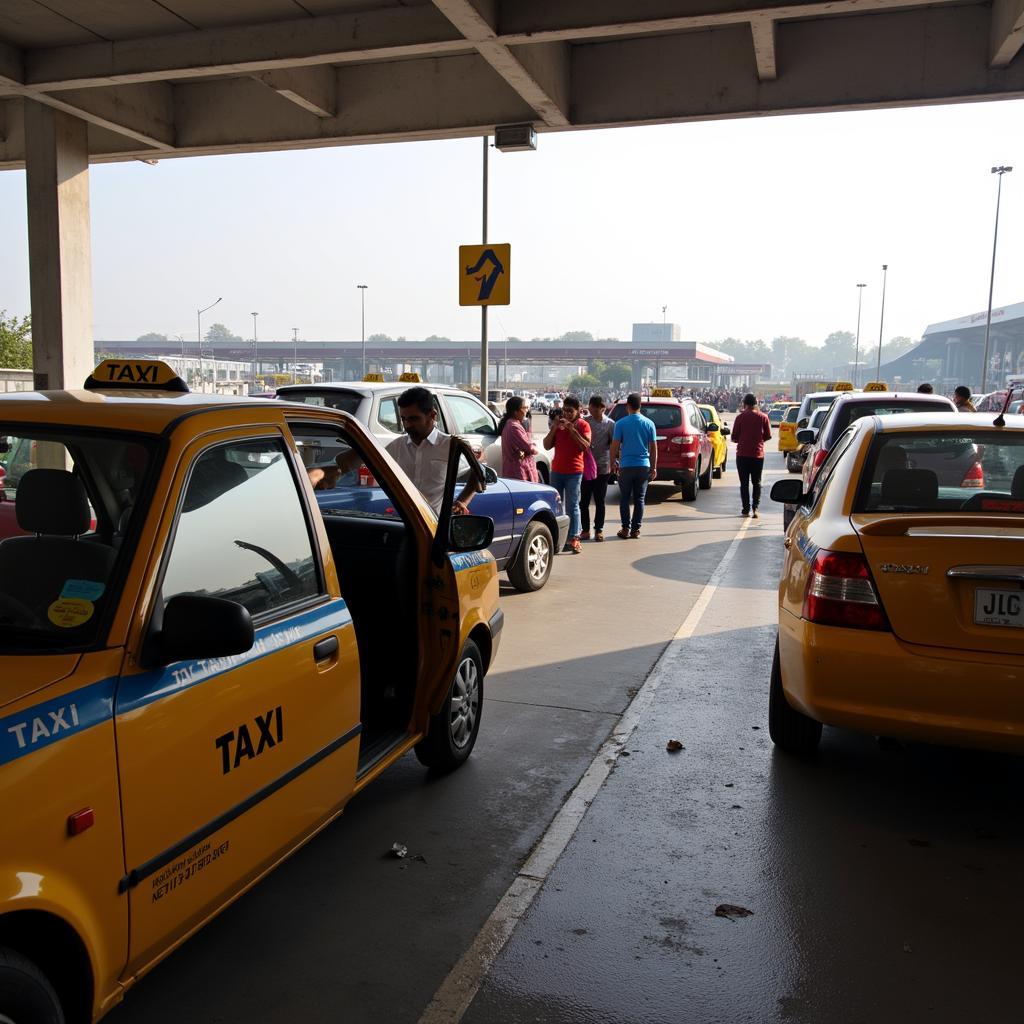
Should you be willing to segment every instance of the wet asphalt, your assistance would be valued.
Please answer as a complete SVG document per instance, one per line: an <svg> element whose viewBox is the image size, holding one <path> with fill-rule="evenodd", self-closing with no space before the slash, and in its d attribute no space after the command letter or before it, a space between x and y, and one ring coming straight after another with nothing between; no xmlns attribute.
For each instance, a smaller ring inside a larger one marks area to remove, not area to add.
<svg viewBox="0 0 1024 1024"><path fill-rule="evenodd" d="M114 1024L144 1022L415 1022L481 927L662 654L662 686L553 872L489 972L464 1018L468 1024L535 1022L797 1022L1020 1021L1017 932L1024 900L1016 874L1022 852L1021 763L1008 757L919 746L882 750L873 738L827 730L817 759L800 761L772 751L765 721L781 543L781 514L771 507L748 529L693 637L664 652L740 528L735 475L731 472L693 505L656 486L641 540L586 545L582 556L560 556L545 590L527 596L502 586L506 625L499 660L489 675L481 734L472 759L453 776L433 780L410 755L353 801L340 819L142 980L109 1019ZM723 902L753 911L738 920L714 916ZM398 862L385 854L396 840L408 846L412 857ZM769 456L767 482L784 475L778 455ZM671 737L685 745L677 755L664 750Z"/></svg>

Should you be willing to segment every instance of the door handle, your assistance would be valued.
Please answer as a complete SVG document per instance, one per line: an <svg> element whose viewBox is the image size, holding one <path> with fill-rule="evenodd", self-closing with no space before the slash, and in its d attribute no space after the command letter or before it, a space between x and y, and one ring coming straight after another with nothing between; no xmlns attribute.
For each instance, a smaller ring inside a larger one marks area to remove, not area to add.
<svg viewBox="0 0 1024 1024"><path fill-rule="evenodd" d="M338 650L339 646L339 642L337 636L332 635L316 643L313 648L313 653L315 661L323 661L335 654Z"/></svg>

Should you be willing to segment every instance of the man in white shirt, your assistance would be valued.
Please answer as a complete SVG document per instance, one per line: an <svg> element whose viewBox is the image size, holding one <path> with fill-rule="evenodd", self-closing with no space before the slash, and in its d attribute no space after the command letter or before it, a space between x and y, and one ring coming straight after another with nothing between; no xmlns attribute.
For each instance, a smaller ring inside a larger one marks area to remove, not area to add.
<svg viewBox="0 0 1024 1024"><path fill-rule="evenodd" d="M436 429L437 411L434 398L430 391L422 387L412 387L398 397L398 408L405 434L386 444L387 451L411 480L439 516L443 499L450 448L451 436ZM452 514L459 515L468 513L469 502L478 488L472 473L466 485L453 503ZM339 468L344 470L352 456L338 456Z"/></svg>

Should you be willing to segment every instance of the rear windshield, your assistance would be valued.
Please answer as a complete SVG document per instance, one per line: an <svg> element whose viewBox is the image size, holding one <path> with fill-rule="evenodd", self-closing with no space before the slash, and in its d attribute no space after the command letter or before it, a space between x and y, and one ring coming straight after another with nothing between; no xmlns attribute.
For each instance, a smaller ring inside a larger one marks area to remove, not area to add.
<svg viewBox="0 0 1024 1024"><path fill-rule="evenodd" d="M897 401L890 399L876 402L860 401L840 404L836 411L836 418L833 427L839 433L853 422L866 416L883 416L907 413L932 412L948 412L952 411L948 405L936 401L928 402L910 399Z"/></svg>
<svg viewBox="0 0 1024 1024"><path fill-rule="evenodd" d="M651 420L657 429L678 428L682 426L682 406L669 404L642 404L640 412ZM628 413L628 407L623 404L615 406L611 413L611 418L616 421L625 417Z"/></svg>
<svg viewBox="0 0 1024 1024"><path fill-rule="evenodd" d="M872 448L859 489L855 512L966 512L984 514L1024 514L1024 436L1016 432L979 429L955 433L883 434Z"/></svg>
<svg viewBox="0 0 1024 1024"><path fill-rule="evenodd" d="M315 406L331 408L351 414L355 414L364 397L357 392L345 390L329 390L311 389L309 390L289 390L285 392L279 392L279 397L285 400L299 402Z"/></svg>
<svg viewBox="0 0 1024 1024"><path fill-rule="evenodd" d="M785 422L789 423L793 423L797 422L799 411L799 406L793 406L787 410L785 417Z"/></svg>

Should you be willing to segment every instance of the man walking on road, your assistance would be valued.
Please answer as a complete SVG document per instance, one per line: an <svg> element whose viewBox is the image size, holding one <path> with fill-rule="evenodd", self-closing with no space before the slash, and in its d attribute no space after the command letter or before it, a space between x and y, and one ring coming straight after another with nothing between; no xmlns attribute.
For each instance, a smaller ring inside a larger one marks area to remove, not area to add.
<svg viewBox="0 0 1024 1024"><path fill-rule="evenodd" d="M642 524L647 484L655 479L657 471L657 453L656 430L652 421L640 413L641 397L638 393L630 393L626 399L628 414L615 423L610 453L611 470L618 474L620 493L620 512L621 528L616 535L620 538L638 539Z"/></svg>
<svg viewBox="0 0 1024 1024"><path fill-rule="evenodd" d="M761 481L765 454L764 443L772 438L769 417L756 408L757 400L755 395L748 393L743 398L743 410L736 417L732 427L731 438L737 445L736 465L740 480L741 516L746 517L752 514L754 518L759 518L759 505L761 493ZM750 490L752 484L752 496Z"/></svg>

